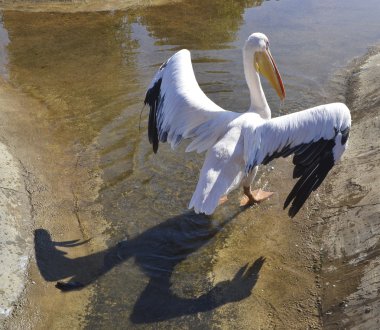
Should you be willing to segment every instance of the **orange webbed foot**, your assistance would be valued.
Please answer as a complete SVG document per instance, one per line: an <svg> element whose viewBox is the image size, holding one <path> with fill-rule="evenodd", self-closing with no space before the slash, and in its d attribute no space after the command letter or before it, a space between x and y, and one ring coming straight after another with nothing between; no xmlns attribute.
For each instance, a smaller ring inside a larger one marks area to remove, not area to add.
<svg viewBox="0 0 380 330"><path fill-rule="evenodd" d="M264 191L260 189L252 191L248 188L244 186L244 195L240 201L240 206L252 206L252 205L260 203L266 200L271 197L274 193L275 192L272 192Z"/></svg>

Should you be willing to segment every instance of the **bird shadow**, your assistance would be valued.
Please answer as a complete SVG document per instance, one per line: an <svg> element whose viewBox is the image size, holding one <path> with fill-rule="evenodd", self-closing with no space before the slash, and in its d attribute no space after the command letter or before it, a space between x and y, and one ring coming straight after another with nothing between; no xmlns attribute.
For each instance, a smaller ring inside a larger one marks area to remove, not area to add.
<svg viewBox="0 0 380 330"><path fill-rule="evenodd" d="M234 216L217 225L211 221L209 217L188 212L179 216L173 217L129 240L124 240L109 248L83 257L69 258L58 247L70 248L85 244L89 241L74 240L59 242L53 241L49 232L44 229L35 229L35 252L37 265L42 276L46 281L58 281L56 287L62 291L79 290L91 284L118 265L133 257L135 262L148 277L149 281L135 303L130 318L133 323L150 323L196 313L209 311L225 304L239 301L250 296L258 279L259 273L265 261L263 257L258 258L251 266L247 264L241 267L232 279L220 282L203 294L195 298L188 298L180 297L171 291L171 277L176 266L193 253L209 242L232 220ZM69 281L61 281L70 277Z"/></svg>

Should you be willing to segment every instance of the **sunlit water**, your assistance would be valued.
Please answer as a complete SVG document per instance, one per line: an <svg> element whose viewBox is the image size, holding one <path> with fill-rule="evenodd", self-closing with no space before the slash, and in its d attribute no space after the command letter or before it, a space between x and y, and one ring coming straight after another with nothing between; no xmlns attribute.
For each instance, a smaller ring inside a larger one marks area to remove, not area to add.
<svg viewBox="0 0 380 330"><path fill-rule="evenodd" d="M337 70L345 66L352 58L364 54L368 46L380 41L379 17L380 3L376 0L361 2L351 0L329 1L296 0L278 1L208 1L194 0L121 12L82 13L72 14L3 12L0 33L0 73L10 82L47 105L47 112L42 120L48 121L52 131L52 144L80 158L89 147L97 151L100 162L103 182L97 202L103 205L104 215L113 230L104 234L110 248L106 272L94 282L97 290L88 319L89 328L113 326L125 327L129 324L168 327L206 327L214 307L220 303L209 291L207 275L213 251L218 243L214 236L238 210L235 202L221 207L211 221L187 211L187 206L196 183L203 156L172 151L162 144L157 155L153 155L146 137L146 108L142 114L141 131L139 117L146 87L158 66L177 50L183 48L191 50L197 80L207 95L224 108L241 112L248 108L249 98L243 73L241 48L248 35L257 30L269 35L272 52L283 78L287 93L287 101L282 105L271 88L265 90L274 115L287 113L334 100L328 82ZM264 172L264 181L270 179Z"/></svg>

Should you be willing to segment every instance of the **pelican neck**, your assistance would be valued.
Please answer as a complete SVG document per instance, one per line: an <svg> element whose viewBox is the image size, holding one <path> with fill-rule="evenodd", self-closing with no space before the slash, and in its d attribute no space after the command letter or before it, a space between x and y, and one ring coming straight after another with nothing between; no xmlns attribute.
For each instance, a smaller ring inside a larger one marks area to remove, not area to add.
<svg viewBox="0 0 380 330"><path fill-rule="evenodd" d="M243 49L243 59L244 71L246 80L250 93L250 99L251 103L248 112L253 112L258 114L264 119L271 119L271 111L268 104L266 99L265 94L262 88L260 77L254 65L254 56L255 52L253 52L245 46Z"/></svg>

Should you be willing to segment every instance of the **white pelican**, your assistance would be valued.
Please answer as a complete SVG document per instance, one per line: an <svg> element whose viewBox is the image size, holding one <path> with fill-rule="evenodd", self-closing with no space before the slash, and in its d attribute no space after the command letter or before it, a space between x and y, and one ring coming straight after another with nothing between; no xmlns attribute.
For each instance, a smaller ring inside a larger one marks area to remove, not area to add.
<svg viewBox="0 0 380 330"><path fill-rule="evenodd" d="M332 103L271 119L271 112L261 85L259 72L268 80L281 99L285 99L285 92L282 81L274 60L269 50L268 38L263 33L253 33L247 40L243 49L244 72L250 93L251 105L246 113L238 113L224 110L208 98L199 87L192 68L189 50L181 50L168 59L159 69L148 88L144 102L150 106L148 129L148 137L156 154L160 142L169 142L173 149L184 139L192 139L191 143L187 146L186 152L195 151L199 153L206 151L206 155L197 186L190 202L189 209L194 208L196 213L212 214L218 205L225 200L228 193L240 186L244 189L245 199L243 203L250 204L261 201L269 197L272 193L260 190L252 192L250 187L256 174L258 165L267 164L275 158L288 156L294 154L293 162L294 166L293 178L299 178L284 203L284 209L291 203L288 213L290 217L295 216L311 193L318 188L330 170L339 160L347 145L351 121L349 109L343 103Z"/></svg>

